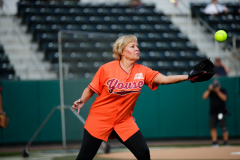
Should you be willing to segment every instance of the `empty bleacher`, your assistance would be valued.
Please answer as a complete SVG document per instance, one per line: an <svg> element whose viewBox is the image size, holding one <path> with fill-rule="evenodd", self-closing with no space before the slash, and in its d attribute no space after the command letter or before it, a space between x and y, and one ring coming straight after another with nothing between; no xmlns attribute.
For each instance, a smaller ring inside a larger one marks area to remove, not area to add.
<svg viewBox="0 0 240 160"><path fill-rule="evenodd" d="M177 74L187 74L190 69L198 62L206 56L198 50L195 45L191 43L187 37L183 35L177 27L173 25L170 19L161 12L156 10L154 4L145 4L144 8L137 10L130 8L129 4L120 2L118 3L84 3L68 1L56 2L58 1L22 1L18 3L18 15L21 19L23 24L28 25L28 32L33 35L33 41L37 42L39 46L39 50L44 51L45 59L51 62L54 70L58 71L58 36L57 34L59 30L73 30L90 32L89 34L97 32L102 33L115 34L119 36L127 34L133 34L137 37L141 53L140 59L137 63L150 67L166 75ZM112 55L112 44L117 39L112 39L101 41L88 41L89 37L80 37L75 34L67 34L62 38L63 42L62 46L64 50L63 61L68 63L69 69L68 78L75 78L80 77L91 78L99 67L106 62L113 60Z"/></svg>

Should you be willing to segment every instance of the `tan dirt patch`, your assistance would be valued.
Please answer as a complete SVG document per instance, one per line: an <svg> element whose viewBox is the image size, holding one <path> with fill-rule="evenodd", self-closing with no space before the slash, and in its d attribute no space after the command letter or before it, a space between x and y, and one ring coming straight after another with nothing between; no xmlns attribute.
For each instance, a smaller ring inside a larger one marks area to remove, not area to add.
<svg viewBox="0 0 240 160"><path fill-rule="evenodd" d="M161 159L179 159L177 160L184 159L214 159L223 160L238 159L240 160L240 155L232 154L230 153L236 152L240 152L240 147L220 147L216 148L208 147L197 147L195 148L168 148L154 149L150 149L151 158L152 160L156 159L160 160ZM129 151L127 152L121 152L106 154L101 154L97 155L97 157L113 159L136 159L133 154Z"/></svg>

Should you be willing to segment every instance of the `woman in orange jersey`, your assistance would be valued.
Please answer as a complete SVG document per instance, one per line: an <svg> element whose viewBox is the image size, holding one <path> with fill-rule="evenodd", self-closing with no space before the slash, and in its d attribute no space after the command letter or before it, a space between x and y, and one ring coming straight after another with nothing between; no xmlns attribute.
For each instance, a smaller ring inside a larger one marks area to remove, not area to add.
<svg viewBox="0 0 240 160"><path fill-rule="evenodd" d="M118 38L113 46L113 55L116 60L105 64L101 66L95 75L92 81L85 90L84 90L80 99L74 102L73 111L78 110L78 114L86 101L87 101L92 97L94 93L99 94L92 105L84 127L84 134L81 149L76 160L92 160L96 154L102 141L107 141L109 137L115 137L129 149L135 156L139 160L150 160L150 155L148 147L145 140L136 124L132 115L135 104L143 86L146 85L152 90L156 90L159 84L169 84L176 83L188 80L188 75L179 75L165 76L147 67L134 63L139 60L140 52L138 48L137 38L133 35L127 35Z"/></svg>

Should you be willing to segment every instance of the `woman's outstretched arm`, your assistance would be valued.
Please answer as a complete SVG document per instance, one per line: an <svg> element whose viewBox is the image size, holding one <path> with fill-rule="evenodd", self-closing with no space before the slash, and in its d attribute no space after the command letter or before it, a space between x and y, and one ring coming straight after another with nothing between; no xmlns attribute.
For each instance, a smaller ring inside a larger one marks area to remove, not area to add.
<svg viewBox="0 0 240 160"><path fill-rule="evenodd" d="M184 81L188 80L188 75L175 75L167 76L160 74L158 75L157 75L153 82L153 83L165 85L166 84L178 83Z"/></svg>

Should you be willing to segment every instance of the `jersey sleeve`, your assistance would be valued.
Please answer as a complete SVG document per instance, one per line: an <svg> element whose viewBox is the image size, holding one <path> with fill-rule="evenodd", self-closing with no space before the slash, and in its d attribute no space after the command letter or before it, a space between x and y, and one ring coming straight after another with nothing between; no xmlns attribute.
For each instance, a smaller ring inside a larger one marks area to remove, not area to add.
<svg viewBox="0 0 240 160"><path fill-rule="evenodd" d="M158 74L161 74L157 71L155 71L147 67L146 66L146 71L144 80L144 84L148 86L151 90L156 90L159 84L154 84L153 82L155 78Z"/></svg>
<svg viewBox="0 0 240 160"><path fill-rule="evenodd" d="M101 66L97 72L96 73L92 81L88 86L90 88L96 93L99 95L101 94L102 90L105 80L104 70L102 66Z"/></svg>

